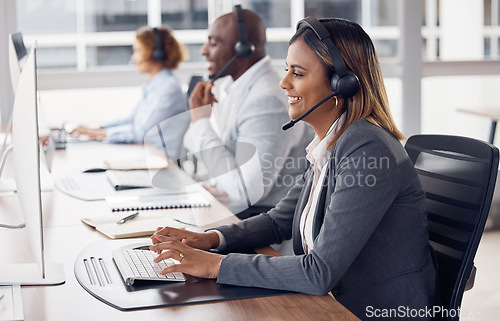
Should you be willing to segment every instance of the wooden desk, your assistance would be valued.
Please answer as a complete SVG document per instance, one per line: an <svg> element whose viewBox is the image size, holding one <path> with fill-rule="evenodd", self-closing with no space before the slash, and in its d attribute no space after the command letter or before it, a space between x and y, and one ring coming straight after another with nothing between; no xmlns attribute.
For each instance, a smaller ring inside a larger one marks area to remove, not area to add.
<svg viewBox="0 0 500 321"><path fill-rule="evenodd" d="M74 263L78 255L90 244L107 238L80 222L81 217L91 211L109 211L104 201L84 202L55 191L43 193L44 211L44 226L47 262L59 262L64 263L66 283L58 286L22 287L25 320L55 321L62 320L185 320L310 320L359 320L331 296L315 296L299 294L230 301L151 309L128 312L120 311L96 299L80 286L73 273ZM72 144L65 150L57 150L52 171L55 177L69 170L83 167L95 157L104 157L121 153L130 155L141 152L142 147L136 145ZM0 229L0 253L3 262L16 263L33 262L26 230L10 230ZM0 196L0 223L17 224L23 221L16 195ZM221 204L213 203L212 211L219 212L228 211ZM223 223L237 220L235 216L226 217Z"/></svg>
<svg viewBox="0 0 500 321"><path fill-rule="evenodd" d="M483 108L474 109L466 108L458 108L458 111L476 115L487 117L491 119L491 124L489 137L488 142L492 144L494 143L495 134L496 132L496 128L498 120L500 120L500 108L488 107Z"/></svg>

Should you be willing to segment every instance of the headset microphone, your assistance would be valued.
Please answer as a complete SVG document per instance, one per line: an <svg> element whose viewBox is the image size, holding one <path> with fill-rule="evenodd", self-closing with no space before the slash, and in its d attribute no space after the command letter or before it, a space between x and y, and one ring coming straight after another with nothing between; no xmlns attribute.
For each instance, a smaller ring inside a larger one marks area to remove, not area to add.
<svg viewBox="0 0 500 321"><path fill-rule="evenodd" d="M326 97L316 104L305 113L301 115L301 116L294 120L292 120L282 126L282 130L287 130L292 127L298 122L304 118L308 115L318 107L328 100L334 97L334 93L333 93Z"/></svg>
<svg viewBox="0 0 500 321"><path fill-rule="evenodd" d="M214 76L210 77L210 83L214 83L226 70L238 57L238 55L234 55L217 73Z"/></svg>

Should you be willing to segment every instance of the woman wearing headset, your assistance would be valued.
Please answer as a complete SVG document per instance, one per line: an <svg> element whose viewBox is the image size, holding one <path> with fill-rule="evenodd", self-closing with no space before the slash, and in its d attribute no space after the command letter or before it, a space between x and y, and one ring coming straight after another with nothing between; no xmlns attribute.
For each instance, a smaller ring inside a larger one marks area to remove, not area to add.
<svg viewBox="0 0 500 321"><path fill-rule="evenodd" d="M289 116L295 120L324 98L332 96L304 118L314 129L316 136L307 149L310 167L285 198L270 211L234 224L199 233L167 228L159 229L152 237L154 245L149 249L161 253L156 261L171 257L181 262L163 272L177 271L201 277L216 278L218 283L286 290L322 295L331 291L338 301L361 319L376 317L385 311L403 311L395 316L400 320L411 316L408 311L427 309L438 304L436 269L428 242L428 233L423 192L415 170L400 141L404 137L397 129L392 119L377 56L370 38L359 25L349 21L335 18L318 20L308 18L299 22L298 29L290 42L287 59L287 73L280 83L289 98ZM277 257L233 253L226 255L203 251L207 249L220 249L226 252L278 243L292 237L295 255ZM326 32L334 44L326 45L318 36ZM350 73L339 74L346 66ZM346 76L350 85L342 82ZM337 49L341 56L334 57Z"/></svg>
<svg viewBox="0 0 500 321"><path fill-rule="evenodd" d="M142 89L142 97L135 107L131 115L126 118L105 125L99 128L91 128L84 126L79 126L72 131L71 135L86 135L92 138L113 143L142 143L147 132L157 124L173 116L188 110L187 105L187 98L181 89L181 85L172 71L177 68L180 62L184 60L184 49L177 41L168 27L163 26L158 28L143 27L137 30L131 61L135 64L137 72L148 74L149 77ZM177 137L181 142L184 131Z"/></svg>

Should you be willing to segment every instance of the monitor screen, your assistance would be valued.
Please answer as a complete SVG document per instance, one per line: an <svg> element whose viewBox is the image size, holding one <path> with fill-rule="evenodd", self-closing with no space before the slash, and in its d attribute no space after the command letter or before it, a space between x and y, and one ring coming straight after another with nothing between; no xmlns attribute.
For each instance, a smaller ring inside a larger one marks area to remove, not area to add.
<svg viewBox="0 0 500 321"><path fill-rule="evenodd" d="M16 95L20 77L25 63L27 62L28 53L24 43L22 33L17 33L9 34L9 65L11 82L14 95ZM42 132L47 133L46 135L49 136L48 144L45 146L44 151L41 155L44 164L50 173L53 153L55 146L55 142L50 137L48 133L50 132L46 123L43 118L38 121ZM7 112L9 120L7 123L6 129L1 141L0 150L0 158L6 151L10 142L10 137L9 133L11 132L12 122L13 107ZM12 184L4 184L5 186L4 190L8 190ZM2 191L2 185L0 185L0 191ZM40 111L39 114L44 115ZM0 171L0 178L1 176L1 169Z"/></svg>
<svg viewBox="0 0 500 321"><path fill-rule="evenodd" d="M18 83L21 72L27 57L27 52L26 48L24 44L23 38L21 33L15 33L9 35L9 68L12 87L14 94L16 93Z"/></svg>
<svg viewBox="0 0 500 321"><path fill-rule="evenodd" d="M12 40L16 53L18 61L20 61L28 54L23 40L22 33L18 32L20 33L16 33L12 34Z"/></svg>
<svg viewBox="0 0 500 321"><path fill-rule="evenodd" d="M9 58L9 70L12 89L15 96L19 79L21 74L22 66L23 66L27 56L27 52L26 48L24 44L23 38L21 33L15 33L9 35L9 42L8 46ZM9 108L2 112L2 117L8 119L4 134L2 138L2 144L0 148L0 157L3 155L7 148L9 141L12 122L12 108Z"/></svg>
<svg viewBox="0 0 500 321"><path fill-rule="evenodd" d="M36 48L36 43L27 57L25 65L19 79L18 92L15 97L12 124L12 137L14 164L14 171L18 197L36 263L30 264L14 264L14 266L0 265L0 284L58 284L64 282L64 271L61 264L46 265L44 254L41 187L40 170L40 149L38 127L37 90Z"/></svg>

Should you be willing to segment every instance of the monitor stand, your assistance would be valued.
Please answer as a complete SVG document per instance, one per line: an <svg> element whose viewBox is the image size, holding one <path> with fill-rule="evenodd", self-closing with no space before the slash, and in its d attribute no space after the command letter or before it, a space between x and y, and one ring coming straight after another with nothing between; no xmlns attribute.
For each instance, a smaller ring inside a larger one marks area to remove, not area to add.
<svg viewBox="0 0 500 321"><path fill-rule="evenodd" d="M45 264L45 278L42 277L40 268L37 263L21 263L17 264L0 264L0 285L56 285L65 283L64 266L60 263L55 263Z"/></svg>

